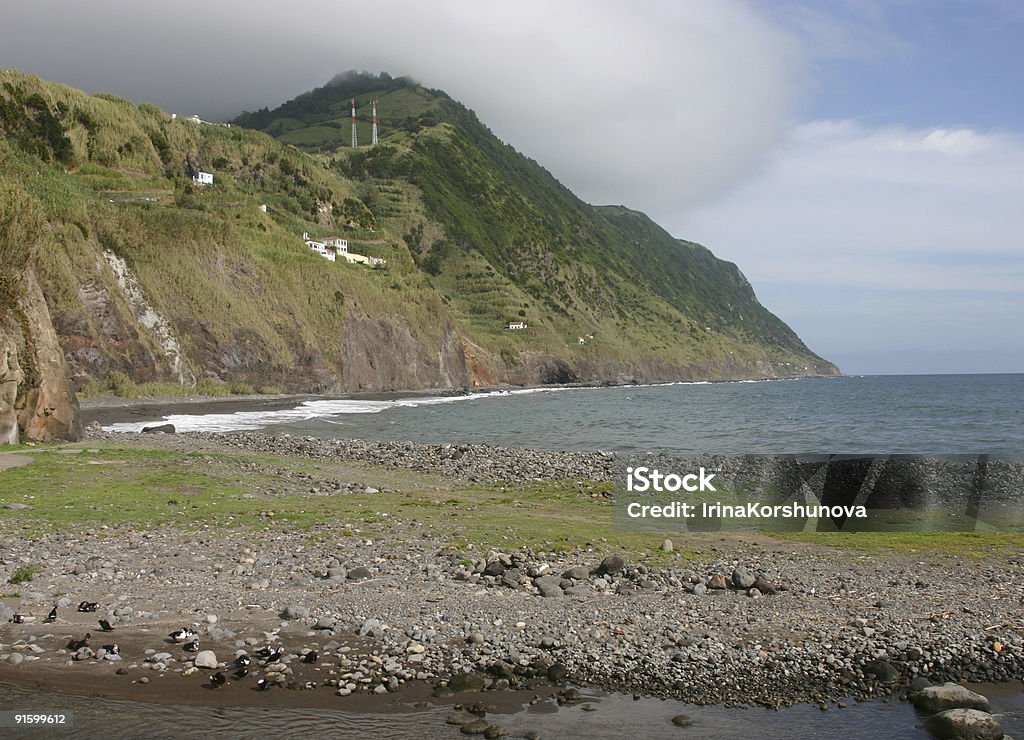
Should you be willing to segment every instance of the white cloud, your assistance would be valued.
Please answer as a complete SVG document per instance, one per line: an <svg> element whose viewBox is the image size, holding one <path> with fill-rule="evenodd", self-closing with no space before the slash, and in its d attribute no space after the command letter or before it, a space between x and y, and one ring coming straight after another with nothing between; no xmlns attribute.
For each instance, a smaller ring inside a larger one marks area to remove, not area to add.
<svg viewBox="0 0 1024 740"><path fill-rule="evenodd" d="M463 0L381 0L360 4L307 0L271 5L240 1L181 0L159 9L124 0L99 0L86 4L39 0L6 9L0 29L0 66L11 66L94 90L111 91L136 100L152 100L180 113L226 116L265 105L272 107L351 68L409 74L464 101L501 137L544 165L587 201L625 204L655 212L708 199L746 175L764 151L784 132L795 90L796 66L788 38L742 0L713 0L679 3L668 0L633 5L603 0L577 0L482 3Z"/></svg>
<svg viewBox="0 0 1024 740"><path fill-rule="evenodd" d="M964 129L871 128L849 121L816 121L797 127L766 164L760 174L717 203L677 214L671 224L676 232L711 246L719 256L738 262L770 309L775 308L815 350L849 356L881 347L917 346L927 351L960 347L986 347L1005 354L1006 342L1020 335L1020 317L1024 315L1024 209L1024 136Z"/></svg>
<svg viewBox="0 0 1024 740"><path fill-rule="evenodd" d="M881 128L873 129L848 121L818 121L797 127L756 177L719 202L674 217L676 231L714 246L717 251L742 264L753 280L799 274L837 284L870 287L892 286L1022 290L1014 281L1024 250L1024 213L1019 204L1024 201L1024 140L1020 136L969 130Z"/></svg>

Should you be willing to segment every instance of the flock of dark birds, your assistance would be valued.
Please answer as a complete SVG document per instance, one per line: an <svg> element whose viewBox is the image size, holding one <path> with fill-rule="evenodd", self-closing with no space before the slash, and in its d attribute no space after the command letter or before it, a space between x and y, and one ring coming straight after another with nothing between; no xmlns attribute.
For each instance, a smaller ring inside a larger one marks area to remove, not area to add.
<svg viewBox="0 0 1024 740"><path fill-rule="evenodd" d="M181 646L186 652L197 653L200 649L200 642L195 631L187 627L176 630L168 635L170 641ZM235 680L240 681L248 676L253 659L250 655L243 653L236 658L229 668ZM281 649L266 646L254 651L264 667L280 661L284 653ZM76 652L91 645L92 634L88 632L80 639L71 639L67 645L68 649ZM209 677L209 687L218 689L227 683L227 677L218 670ZM86 613L98 611L99 603L82 601L78 606L76 611ZM317 651L308 651L300 656L301 662L308 664L317 663L319 655ZM266 678L261 678L256 681L256 690L265 691L274 684ZM43 621L48 624L56 622L59 610L54 606ZM99 619L98 623L102 632L109 633L114 631L114 627L105 619ZM109 654L120 655L120 649L116 642L101 647ZM15 613L11 621L17 624L24 623L26 614Z"/></svg>

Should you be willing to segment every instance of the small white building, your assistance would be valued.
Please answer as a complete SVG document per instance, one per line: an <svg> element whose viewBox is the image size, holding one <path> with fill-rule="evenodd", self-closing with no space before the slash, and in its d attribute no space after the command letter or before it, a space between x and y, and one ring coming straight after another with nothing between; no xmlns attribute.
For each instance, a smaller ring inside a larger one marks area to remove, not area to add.
<svg viewBox="0 0 1024 740"><path fill-rule="evenodd" d="M202 186L213 184L214 180L213 174L200 171L195 175L193 177L193 181Z"/></svg>
<svg viewBox="0 0 1024 740"><path fill-rule="evenodd" d="M323 240L323 244L334 249L339 253L348 253L348 243L346 239L339 237L328 237Z"/></svg>
<svg viewBox="0 0 1024 740"><path fill-rule="evenodd" d="M304 232L303 237L304 242L310 249L329 261L336 262L336 254L334 249L327 246L325 243L310 239L308 233Z"/></svg>
<svg viewBox="0 0 1024 740"><path fill-rule="evenodd" d="M517 320L506 323L504 328L507 330L523 330L529 327L526 322L521 320Z"/></svg>

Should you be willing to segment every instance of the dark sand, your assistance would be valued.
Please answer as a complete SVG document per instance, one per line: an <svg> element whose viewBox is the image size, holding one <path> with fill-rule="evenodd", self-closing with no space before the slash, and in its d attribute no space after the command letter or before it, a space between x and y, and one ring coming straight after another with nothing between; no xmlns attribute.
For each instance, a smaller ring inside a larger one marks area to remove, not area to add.
<svg viewBox="0 0 1024 740"><path fill-rule="evenodd" d="M143 399L129 399L114 397L97 397L80 400L82 424L87 425L95 422L103 426L124 422L157 422L172 414L228 414L243 411L271 411L294 408L308 401L352 400L384 401L411 398L431 398L499 390L494 388L466 390L445 388L419 391L385 392L338 395L289 394L268 396L264 395L249 395L219 398L215 397L170 397Z"/></svg>

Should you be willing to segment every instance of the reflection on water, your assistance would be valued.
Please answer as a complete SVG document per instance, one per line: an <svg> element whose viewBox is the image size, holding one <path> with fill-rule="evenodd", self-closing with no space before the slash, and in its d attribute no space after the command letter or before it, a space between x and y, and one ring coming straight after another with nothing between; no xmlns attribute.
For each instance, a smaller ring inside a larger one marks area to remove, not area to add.
<svg viewBox="0 0 1024 740"><path fill-rule="evenodd" d="M850 702L850 707L823 712L815 705L800 705L779 711L756 708L697 707L676 702L584 691L584 701L558 708L547 702L506 714L491 713L488 719L507 728L511 738L532 730L547 738L699 738L708 740L746 738L793 740L830 737L906 740L922 740L931 737L919 726L922 720L908 703L898 701L861 703ZM358 714L337 710L188 707L95 699L35 691L0 682L0 709L73 712L74 724L71 728L5 731L5 737L120 738L228 737L233 738L380 738L409 739L463 737L457 728L444 723L451 706L432 706L404 713ZM978 688L989 696L1007 734L1024 736L1024 695L1019 684ZM671 724L672 716L688 713L694 720L692 727L680 728Z"/></svg>

